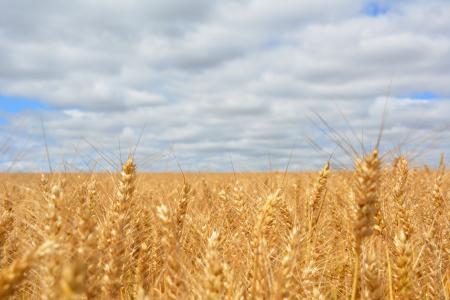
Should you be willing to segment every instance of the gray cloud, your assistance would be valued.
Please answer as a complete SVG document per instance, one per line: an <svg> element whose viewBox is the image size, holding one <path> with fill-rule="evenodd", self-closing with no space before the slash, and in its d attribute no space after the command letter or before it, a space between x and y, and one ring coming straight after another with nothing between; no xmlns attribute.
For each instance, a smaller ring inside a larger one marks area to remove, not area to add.
<svg viewBox="0 0 450 300"><path fill-rule="evenodd" d="M424 161L450 149L446 125L450 104L450 86L447 79L450 74L450 5L445 1L379 1L390 8L386 14L371 17L362 12L367 1L344 0L334 1L277 1L273 0L219 1L116 1L38 2L21 0L4 2L0 11L0 93L37 99L49 105L50 109L6 115L8 122L0 131L20 142L10 148L9 155L1 162L4 169L9 166L20 149L28 149L15 168L20 169L46 169L40 119L44 119L53 163L60 166L63 159L74 164L82 161L91 166L97 161L103 167L108 167L94 146L118 162L121 153L131 150L145 127L138 153L143 168L155 170L176 169L172 152L189 169L230 170L230 155L241 170L269 168L269 157L273 167L283 169L294 146L293 167L306 169L320 166L336 148L332 134L315 114L319 112L329 125L358 145L362 130L367 146L376 140L385 106L385 96L389 94L383 146L387 149L406 139L409 143L401 149L413 156L421 151L420 145L433 145L419 158ZM440 97L436 100L413 99L412 94L431 92ZM311 146L310 138L324 148L323 153ZM440 138L433 141L437 127ZM351 165L351 158L340 159Z"/></svg>

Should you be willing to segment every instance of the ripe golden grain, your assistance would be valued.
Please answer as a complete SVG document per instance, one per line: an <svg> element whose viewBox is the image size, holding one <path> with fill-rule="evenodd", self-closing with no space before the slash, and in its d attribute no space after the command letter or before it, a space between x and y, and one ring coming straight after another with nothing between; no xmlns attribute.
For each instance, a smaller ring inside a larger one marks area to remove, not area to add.
<svg viewBox="0 0 450 300"><path fill-rule="evenodd" d="M38 176L31 174L0 174L4 189L0 191L0 233L0 297L15 299L344 299L360 297L370 299L447 299L450 274L449 251L450 222L448 217L450 180L442 162L438 171L412 167L405 157L398 158L392 168L386 163L381 172L381 163L376 150L357 161L354 174L344 171L331 171L327 163L319 174L289 173L285 176L277 173L215 174L139 174L131 156L118 174L57 174Z"/></svg>

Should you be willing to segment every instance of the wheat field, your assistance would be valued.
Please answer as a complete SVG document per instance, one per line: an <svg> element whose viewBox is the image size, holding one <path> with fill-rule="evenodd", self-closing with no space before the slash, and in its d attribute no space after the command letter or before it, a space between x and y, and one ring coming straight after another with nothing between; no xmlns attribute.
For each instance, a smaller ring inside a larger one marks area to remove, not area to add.
<svg viewBox="0 0 450 300"><path fill-rule="evenodd" d="M5 299L449 299L449 254L450 246L449 199L450 179L442 162L438 169L411 167L406 158L398 156L393 162L383 161L376 150L355 161L353 170L335 171L332 164L325 162L322 170L316 173L158 174L139 173L131 155L118 174L2 174L0 234L0 298Z"/></svg>

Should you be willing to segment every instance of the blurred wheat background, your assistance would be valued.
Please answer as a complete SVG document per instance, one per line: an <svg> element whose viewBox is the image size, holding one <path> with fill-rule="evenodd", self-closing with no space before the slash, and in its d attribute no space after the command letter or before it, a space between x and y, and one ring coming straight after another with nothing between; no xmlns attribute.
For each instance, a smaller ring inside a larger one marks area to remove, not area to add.
<svg viewBox="0 0 450 300"><path fill-rule="evenodd" d="M2 174L0 251L1 255L0 298L16 299L449 299L449 192L450 182L442 159L438 169L408 167L408 160L399 156L392 162L384 162L375 151L355 160L355 171L333 171L333 166L327 162L319 173L158 174L138 174L131 155L119 174Z"/></svg>

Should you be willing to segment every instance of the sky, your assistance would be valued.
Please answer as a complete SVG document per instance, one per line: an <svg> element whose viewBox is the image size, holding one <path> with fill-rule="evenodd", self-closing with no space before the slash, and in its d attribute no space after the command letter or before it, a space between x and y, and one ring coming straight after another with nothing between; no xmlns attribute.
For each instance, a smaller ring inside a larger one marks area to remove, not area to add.
<svg viewBox="0 0 450 300"><path fill-rule="evenodd" d="M437 163L440 153L449 153L450 75L450 1L426 0L335 1L277 0L139 0L59 1L3 0L0 5L0 165L2 171L52 171L115 170L129 153L134 153L140 171L177 171L180 167L186 171L261 171L290 169L296 171L320 168L331 156L334 168L349 168L355 154L370 150L375 146L383 123L381 147L386 163L397 154L407 155L417 166Z"/></svg>

